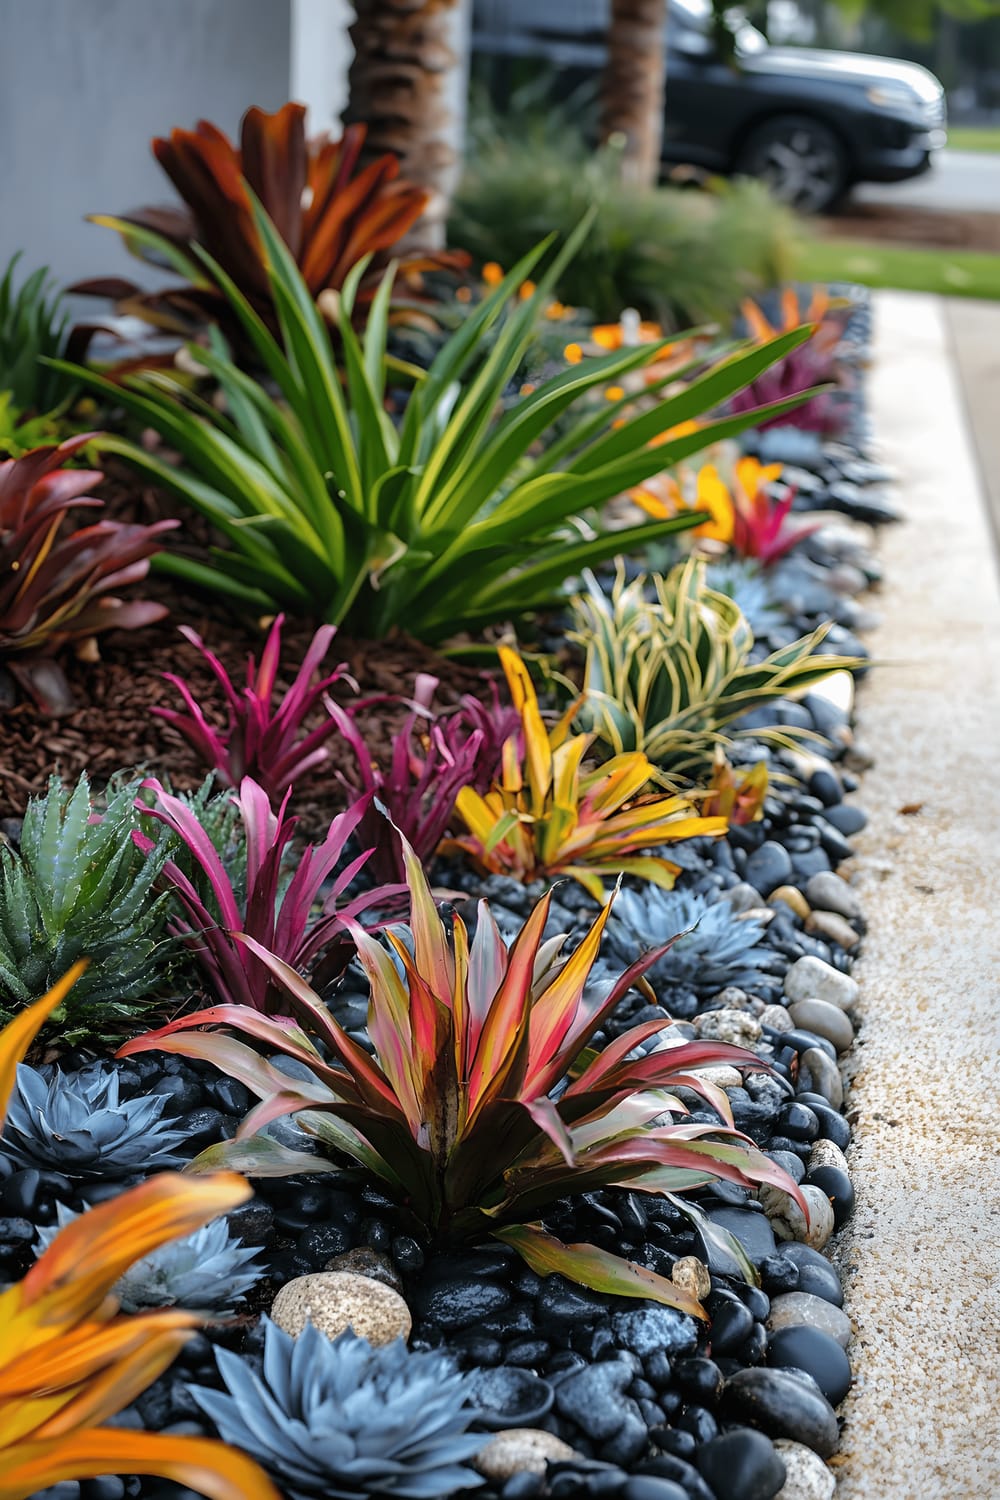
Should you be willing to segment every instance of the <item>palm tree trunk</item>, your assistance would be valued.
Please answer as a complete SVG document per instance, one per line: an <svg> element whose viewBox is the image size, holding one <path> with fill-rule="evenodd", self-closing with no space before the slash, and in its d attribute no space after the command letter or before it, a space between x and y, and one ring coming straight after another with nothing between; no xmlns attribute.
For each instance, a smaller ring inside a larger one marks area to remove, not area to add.
<svg viewBox="0 0 1000 1500"><path fill-rule="evenodd" d="M427 188L431 195L428 208L404 242L409 249L442 249L448 205L459 175L467 93L469 17L469 0L353 0L356 18L349 31L356 51L348 74L349 102L345 122L362 121L369 127L365 153L371 156L391 152L400 158L402 176Z"/></svg>
<svg viewBox="0 0 1000 1500"><path fill-rule="evenodd" d="M641 186L655 185L659 174L664 104L666 0L612 0L607 62L602 84L601 138L606 142L622 141L622 177Z"/></svg>

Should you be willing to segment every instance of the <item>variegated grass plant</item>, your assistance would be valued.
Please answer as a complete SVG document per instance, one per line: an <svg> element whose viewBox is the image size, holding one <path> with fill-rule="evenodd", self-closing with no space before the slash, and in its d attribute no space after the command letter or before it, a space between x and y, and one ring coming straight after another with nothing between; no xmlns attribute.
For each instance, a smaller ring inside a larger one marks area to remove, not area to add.
<svg viewBox="0 0 1000 1500"><path fill-rule="evenodd" d="M573 601L575 629L568 633L585 651L582 701L576 710L580 724L594 733L613 755L640 752L670 778L693 780L710 773L717 746L725 749L741 732L727 733L727 727L744 714L779 699L801 695L836 670L860 667L859 659L815 652L829 630L828 623L758 661L750 660L755 636L735 600L706 586L703 562L693 557L664 575L641 575L627 584L621 569L609 596L591 574L586 578L586 590ZM795 748L792 731L777 726L753 729L751 737Z"/></svg>
<svg viewBox="0 0 1000 1500"><path fill-rule="evenodd" d="M723 835L726 819L699 817L685 798L646 790L657 773L640 746L622 751L594 769L583 768L595 735L570 732L583 700L574 703L551 730L543 722L535 689L523 660L511 648L501 647L499 652L513 702L521 718L520 731L504 742L500 777L485 794L468 785L459 792L454 806L469 832L443 842L442 852L464 852L481 872L504 874L528 884L538 879L571 876L599 901L605 898L604 879L625 873L670 888L679 868L651 850L692 836Z"/></svg>
<svg viewBox="0 0 1000 1500"><path fill-rule="evenodd" d="M368 1029L374 1056L352 1039L299 975L249 938L243 939L286 991L296 1021L277 1022L243 1006L220 1006L186 1017L124 1045L121 1057L158 1049L209 1061L246 1085L261 1102L242 1122L235 1139L210 1148L194 1160L194 1171L229 1165L259 1176L334 1169L353 1162L379 1180L416 1232L440 1246L495 1237L513 1245L534 1267L567 1275L601 1291L656 1299L703 1317L697 1301L665 1279L590 1245L562 1245L537 1222L557 1199L611 1186L672 1195L722 1179L750 1188L771 1182L803 1202L793 1181L733 1128L728 1097L700 1071L721 1062L746 1070L768 1070L751 1052L715 1041L663 1041L644 1055L636 1050L663 1029L662 1019L631 1028L598 1054L589 1041L631 985L667 950L661 946L632 964L615 983L587 987L611 907L605 906L576 950L563 960L561 938L542 942L551 896L541 899L508 949L484 900L472 939L456 915L450 941L418 859L404 843L411 908L409 936L388 928L385 946L353 923L351 929L370 987ZM318 1143L326 1157L291 1149L264 1133L271 1121L290 1115ZM684 1085L712 1104L726 1124L676 1123L670 1115L688 1112L671 1089ZM278 1070L260 1051L306 1065L307 1077Z"/></svg>

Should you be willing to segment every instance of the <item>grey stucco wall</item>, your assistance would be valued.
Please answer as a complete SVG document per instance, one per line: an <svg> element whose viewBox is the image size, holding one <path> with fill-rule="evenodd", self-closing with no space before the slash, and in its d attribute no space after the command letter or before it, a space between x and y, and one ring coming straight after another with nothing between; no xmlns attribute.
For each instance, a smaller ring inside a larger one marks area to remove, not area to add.
<svg viewBox="0 0 1000 1500"><path fill-rule="evenodd" d="M47 263L62 283L93 275L134 273L137 263L126 255L112 232L83 222L88 212L121 212L145 204L171 202L172 188L148 149L150 137L207 117L232 134L243 111L253 103L272 110L287 100L290 92L290 0L0 0L0 267L20 248L25 268Z"/></svg>

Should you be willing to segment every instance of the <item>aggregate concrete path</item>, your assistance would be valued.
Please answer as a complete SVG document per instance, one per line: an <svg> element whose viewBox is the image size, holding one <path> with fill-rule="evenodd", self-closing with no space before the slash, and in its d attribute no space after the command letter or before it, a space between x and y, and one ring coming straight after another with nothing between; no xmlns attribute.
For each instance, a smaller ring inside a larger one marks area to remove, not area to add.
<svg viewBox="0 0 1000 1500"><path fill-rule="evenodd" d="M983 485L992 513L994 536L1000 547L1000 303L976 299L950 298L942 303L952 352L956 364Z"/></svg>
<svg viewBox="0 0 1000 1500"><path fill-rule="evenodd" d="M884 530L881 550L888 580L875 648L885 665L866 681L859 696L859 738L879 756L862 789L871 820L860 840L853 876L872 928L857 975L862 984L864 1022L855 1056L852 1103L857 1113L852 1161L859 1204L837 1250L855 1333L852 1350L857 1382L846 1403L837 1500L988 1500L1000 1494L1000 881L1000 598L991 539L939 300L891 291L877 295L873 406L883 457L898 469L906 524Z"/></svg>

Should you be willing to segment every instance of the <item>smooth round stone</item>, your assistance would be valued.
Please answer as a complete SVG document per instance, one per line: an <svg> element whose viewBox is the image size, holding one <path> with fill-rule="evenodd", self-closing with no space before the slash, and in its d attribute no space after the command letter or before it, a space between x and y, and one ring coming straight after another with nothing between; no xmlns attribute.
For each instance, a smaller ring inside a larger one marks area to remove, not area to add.
<svg viewBox="0 0 1000 1500"><path fill-rule="evenodd" d="M835 1166L823 1165L810 1169L805 1179L804 1188L815 1187L825 1194L830 1202L835 1222L835 1228L839 1229L852 1215L855 1204L855 1195L852 1182L848 1173Z"/></svg>
<svg viewBox="0 0 1000 1500"><path fill-rule="evenodd" d="M707 1217L716 1224L728 1229L741 1244L750 1260L756 1265L763 1259L775 1253L776 1246L774 1233L766 1215L741 1208L721 1207L707 1210Z"/></svg>
<svg viewBox="0 0 1000 1500"><path fill-rule="evenodd" d="M794 1002L789 1008L789 1014L797 1028L813 1033L831 1042L839 1053L847 1050L853 1044L854 1032L850 1019L842 1009L826 1001L815 999Z"/></svg>
<svg viewBox="0 0 1000 1500"><path fill-rule="evenodd" d="M774 1332L768 1341L767 1362L773 1368L796 1368L804 1371L812 1377L830 1404L835 1407L843 1400L851 1386L852 1375L849 1360L840 1343L829 1334L815 1328L803 1326L783 1328Z"/></svg>
<svg viewBox="0 0 1000 1500"><path fill-rule="evenodd" d="M814 908L806 924L807 930L813 934L826 939L848 952L861 941L858 934L847 919L836 913Z"/></svg>
<svg viewBox="0 0 1000 1500"><path fill-rule="evenodd" d="M800 1443L778 1438L774 1445L786 1468L786 1481L774 1500L833 1500L836 1487L835 1476L816 1453Z"/></svg>
<svg viewBox="0 0 1000 1500"><path fill-rule="evenodd" d="M488 1441L472 1462L479 1473L494 1483L502 1483L517 1473L528 1472L545 1476L547 1462L568 1461L577 1456L574 1449L554 1435L542 1429L524 1428L511 1428L497 1434Z"/></svg>
<svg viewBox="0 0 1000 1500"><path fill-rule="evenodd" d="M810 1151L808 1162L808 1168L810 1172L820 1167L827 1166L833 1167L849 1176L849 1168L843 1152L833 1141L821 1138L814 1143Z"/></svg>
<svg viewBox="0 0 1000 1500"><path fill-rule="evenodd" d="M773 890L768 899L768 904L773 906L779 901L783 902L804 922L808 919L811 913L810 905L806 898L796 886L790 885L783 885Z"/></svg>
<svg viewBox="0 0 1000 1500"><path fill-rule="evenodd" d="M641 1472L643 1477L656 1477L662 1480L668 1480L673 1484L679 1486L689 1500L717 1500L714 1493L690 1461L668 1453L661 1453L656 1457L643 1463Z"/></svg>
<svg viewBox="0 0 1000 1500"><path fill-rule="evenodd" d="M816 910L836 913L850 921L856 921L863 915L859 898L850 885L840 876L832 872L820 872L810 878L806 887L806 896L809 906Z"/></svg>
<svg viewBox="0 0 1000 1500"><path fill-rule="evenodd" d="M477 1421L482 1425L495 1430L517 1430L528 1429L548 1414L552 1407L554 1397L552 1385L531 1371L515 1366L507 1366L479 1369L469 1374L468 1384L470 1403L477 1408Z"/></svg>
<svg viewBox="0 0 1000 1500"><path fill-rule="evenodd" d="M746 881L754 886L766 897L781 885L790 884L793 871L791 858L784 846L773 840L767 840L747 858L744 874Z"/></svg>
<svg viewBox="0 0 1000 1500"><path fill-rule="evenodd" d="M797 1184L801 1183L806 1169L800 1158L790 1151L779 1150L766 1153L772 1161L788 1173Z"/></svg>
<svg viewBox="0 0 1000 1500"><path fill-rule="evenodd" d="M813 955L804 955L793 963L786 974L783 989L787 1002L816 998L825 1000L844 1010L850 1010L856 1003L859 993L859 986L856 980Z"/></svg>
<svg viewBox="0 0 1000 1500"><path fill-rule="evenodd" d="M843 1292L837 1272L828 1260L812 1247L801 1243L790 1243L782 1246L781 1255L799 1265L799 1291L814 1294L839 1308L843 1306Z"/></svg>
<svg viewBox="0 0 1000 1500"><path fill-rule="evenodd" d="M832 1205L824 1192L818 1187L801 1186L800 1191L808 1204L809 1216L808 1223L800 1207L791 1196L779 1188L768 1185L760 1190L759 1200L767 1213L773 1232L778 1239L802 1242L818 1250L826 1244L834 1232L835 1220Z"/></svg>
<svg viewBox="0 0 1000 1500"><path fill-rule="evenodd" d="M778 1032L785 1032L793 1028L793 1024L788 1009L782 1004L771 1004L764 1007L757 1018L762 1026Z"/></svg>
<svg viewBox="0 0 1000 1500"><path fill-rule="evenodd" d="M843 1349L847 1348L852 1332L850 1320L844 1311L828 1301L809 1293L795 1291L773 1297L767 1323L768 1330L773 1333L787 1328L804 1326L818 1330L834 1338Z"/></svg>
<svg viewBox="0 0 1000 1500"><path fill-rule="evenodd" d="M642 1474L631 1476L623 1489L618 1492L624 1500L690 1500L687 1491L674 1481L659 1476ZM596 1493L591 1489L590 1494Z"/></svg>
<svg viewBox="0 0 1000 1500"><path fill-rule="evenodd" d="M822 1104L810 1101L809 1106L815 1114L819 1124L821 1137L832 1142L843 1151L851 1144L851 1129L843 1115L826 1103Z"/></svg>
<svg viewBox="0 0 1000 1500"><path fill-rule="evenodd" d="M828 822L847 838L864 829L868 821L867 816L862 809L850 804L841 804L836 806L828 808L825 815Z"/></svg>
<svg viewBox="0 0 1000 1500"><path fill-rule="evenodd" d="M843 1081L835 1061L828 1056L819 1046L807 1049L800 1054L800 1065L808 1069L814 1090L822 1095L834 1109L839 1109L843 1103L844 1093Z"/></svg>
<svg viewBox="0 0 1000 1500"><path fill-rule="evenodd" d="M786 1479L786 1469L771 1440L763 1434L751 1428L734 1428L704 1445L697 1453L697 1467L718 1496L724 1495L729 1500L775 1500Z"/></svg>
<svg viewBox="0 0 1000 1500"><path fill-rule="evenodd" d="M758 909L764 905L764 899L760 891L745 881L732 885L720 898L732 906L735 912L739 914Z"/></svg>
<svg viewBox="0 0 1000 1500"><path fill-rule="evenodd" d="M832 1061L836 1058L836 1050L832 1043L815 1033L797 1028L793 1029L780 1035L781 1044L792 1048L801 1054L811 1048L818 1048L827 1052Z"/></svg>
<svg viewBox="0 0 1000 1500"><path fill-rule="evenodd" d="M744 1304L737 1302L726 1302L719 1309L712 1322L710 1337L712 1356L733 1354L753 1330L753 1318L751 1312Z"/></svg>
<svg viewBox="0 0 1000 1500"><path fill-rule="evenodd" d="M293 1278L280 1289L272 1305L270 1317L281 1328L296 1337L302 1332L307 1322L311 1322L329 1338L335 1339L349 1327L374 1346L386 1345L398 1338L408 1338L412 1325L410 1311L404 1299L394 1289L375 1279L347 1272L325 1272Z"/></svg>
<svg viewBox="0 0 1000 1500"><path fill-rule="evenodd" d="M789 1438L811 1449L823 1458L833 1454L839 1439L839 1430L833 1409L812 1380L797 1372L762 1367L740 1370L727 1381L725 1399L728 1406L740 1416L751 1420L771 1436Z"/></svg>
<svg viewBox="0 0 1000 1500"><path fill-rule="evenodd" d="M808 784L811 795L817 798L826 807L831 808L840 804L843 794L843 790L839 779L833 770L829 768L817 769L810 778Z"/></svg>
<svg viewBox="0 0 1000 1500"><path fill-rule="evenodd" d="M819 1134L819 1122L811 1107L796 1100L784 1106L777 1118L776 1127L779 1133L794 1141L813 1142Z"/></svg>

